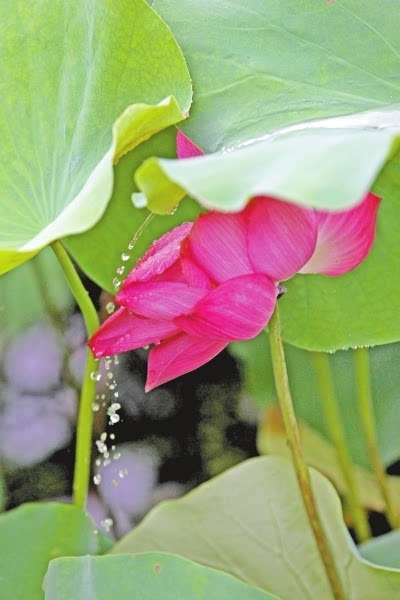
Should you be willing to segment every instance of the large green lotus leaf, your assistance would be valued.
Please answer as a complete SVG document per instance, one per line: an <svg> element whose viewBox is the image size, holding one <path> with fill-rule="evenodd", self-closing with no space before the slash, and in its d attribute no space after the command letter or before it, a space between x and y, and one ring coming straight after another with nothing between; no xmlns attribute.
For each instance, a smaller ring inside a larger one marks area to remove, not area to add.
<svg viewBox="0 0 400 600"><path fill-rule="evenodd" d="M275 457L250 459L206 483L180 500L166 502L151 511L141 524L118 543L111 552L118 553L152 551L168 551L235 575L248 583L288 600L328 599L332 597L303 506L292 465L286 459ZM339 498L330 483L316 471L312 471L312 481L320 514L344 588L346 600L391 600L400 594L400 571L376 568L360 559L343 523Z"/></svg>
<svg viewBox="0 0 400 600"><path fill-rule="evenodd" d="M30 261L23 264L0 278L0 330L3 337L22 329L34 322L45 317L49 310L53 310L61 314L73 306L73 300L64 276L51 249L45 249ZM30 297L27 303L27 293Z"/></svg>
<svg viewBox="0 0 400 600"><path fill-rule="evenodd" d="M62 558L51 561L44 582L45 600L71 600L77 598L88 600L108 600L113 597L123 600L154 600L159 598L165 600L277 600L276 597L248 586L230 575L197 564L180 557L162 553L147 553L138 555L71 558Z"/></svg>
<svg viewBox="0 0 400 600"><path fill-rule="evenodd" d="M390 105L400 102L399 69L398 0L385 0L384 7L372 0L313 1L248 0L245 4L230 0L155 0L154 7L170 26L185 54L195 85L195 96L190 118L180 128L207 152L241 146L241 150L181 164L148 161L136 175L157 206L162 199L170 206L182 196L182 188L190 188L192 195L218 208L240 208L250 193L261 189L317 206L343 207L359 200L361 191L371 185L385 159L388 132L379 129L390 124ZM373 188L384 197L378 226L379 238L377 246L367 263L352 273L336 280L320 277L296 278L288 284L290 292L281 304L285 339L304 348L326 350L371 343L386 343L400 339L400 315L391 299L400 295L400 280L392 275L399 270L398 209L400 182L400 161L398 153L382 171ZM349 115L344 119L330 120L338 129L318 129L319 119ZM217 169L218 176L203 176L210 166ZM242 144L261 137L265 140L252 147ZM396 116L391 124L398 130L400 120ZM279 129L282 135L264 136ZM304 120L313 128L304 130ZM162 180L166 185L164 190L158 189ZM156 201L154 192L163 191ZM243 159L252 156L252 165Z"/></svg>
<svg viewBox="0 0 400 600"><path fill-rule="evenodd" d="M113 183L113 164L125 153L158 131L182 119L191 103L191 84L184 58L169 29L144 0L37 0L27 3L22 0L6 0L1 3L0 16L2 31L0 51L4 59L1 78L2 108L0 120L2 209L0 220L0 272L5 272L34 255L38 250L55 239L87 230L99 220L111 195Z"/></svg>
<svg viewBox="0 0 400 600"><path fill-rule="evenodd" d="M398 431L398 426L400 415L400 373L398 366L400 359L400 343L379 346L369 349L373 400L379 444L383 460L387 466L400 458L400 441ZM328 355L335 383L338 401L349 447L354 461L357 465L369 468L369 462L358 411L353 351L347 350ZM329 436L319 395L311 353L287 344L285 349L290 385L297 416L329 440ZM230 351L242 361L245 391L263 408L277 403L269 345L268 336L264 333L252 340L231 344Z"/></svg>
<svg viewBox="0 0 400 600"><path fill-rule="evenodd" d="M125 268L124 276L128 273L136 261L150 245L153 240L185 221L194 219L199 213L200 206L192 200L184 199L173 214L154 217L144 229L131 251L127 249L128 245L136 232L148 216L150 211L144 209L140 210L134 207L131 197L137 189L134 183L133 175L138 166L147 158L157 152L165 156L175 157L176 127L171 127L160 132L121 158L114 170L114 184L113 193L104 215L96 225L86 232L66 238L63 242L86 274L103 288L114 294L112 281L116 275L116 269L123 264ZM121 253L129 253L130 259L124 262L121 261Z"/></svg>
<svg viewBox="0 0 400 600"><path fill-rule="evenodd" d="M49 561L60 556L77 556L98 553L99 549L98 537L94 532L91 520L82 510L70 505L53 503L33 504L24 505L6 513L0 515L0 596L2 600L43 600L42 581L47 570Z"/></svg>
<svg viewBox="0 0 400 600"><path fill-rule="evenodd" d="M400 531L396 530L381 536L367 541L359 546L360 554L366 559L376 564L392 568L400 568Z"/></svg>
<svg viewBox="0 0 400 600"><path fill-rule="evenodd" d="M190 118L181 128L207 152L213 152L265 134L269 131L298 122L353 113L380 107L400 101L399 69L400 65L400 42L398 32L398 0L385 0L383 4L370 0L337 0L331 3L311 0L248 0L244 3L236 0L155 0L153 7L171 28L186 58L194 84L194 101Z"/></svg>

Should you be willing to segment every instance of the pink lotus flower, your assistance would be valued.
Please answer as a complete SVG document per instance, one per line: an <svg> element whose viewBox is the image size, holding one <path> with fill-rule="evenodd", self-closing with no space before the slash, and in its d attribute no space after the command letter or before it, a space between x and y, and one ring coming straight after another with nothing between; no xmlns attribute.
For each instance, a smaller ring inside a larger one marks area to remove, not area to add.
<svg viewBox="0 0 400 600"><path fill-rule="evenodd" d="M349 210L334 213L314 210L264 196L253 198L243 211L233 214L211 212L198 218L195 223L184 223L155 242L127 277L115 300L122 307L102 325L88 343L96 358L133 349L150 344L155 344L149 355L146 391L203 365L224 349L232 341L253 338L263 330L272 314L278 293L277 284L299 273L320 273L333 276L342 274L354 268L367 256L374 242L377 211L381 199L369 192L359 205ZM178 157L183 158L201 155L202 151L183 135L177 134Z"/></svg>

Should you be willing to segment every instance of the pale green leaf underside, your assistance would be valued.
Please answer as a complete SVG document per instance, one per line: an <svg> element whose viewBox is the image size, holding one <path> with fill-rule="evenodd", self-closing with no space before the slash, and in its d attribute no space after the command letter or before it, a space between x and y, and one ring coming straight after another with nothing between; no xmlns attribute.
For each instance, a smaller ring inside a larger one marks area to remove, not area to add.
<svg viewBox="0 0 400 600"><path fill-rule="evenodd" d="M44 581L45 600L70 600L75 597L87 600L108 600L114 597L120 600L212 600L278 600L276 597L248 586L230 575L194 563L180 557L162 553L150 553L137 555L71 558L62 558L52 561Z"/></svg>
<svg viewBox="0 0 400 600"><path fill-rule="evenodd" d="M275 132L263 140L207 156L185 160L149 159L138 170L135 177L137 184L147 197L149 208L157 212L167 212L187 193L208 208L223 211L237 211L242 209L253 196L268 195L300 204L328 210L343 209L356 204L371 187L377 175L394 149L394 141L400 142L400 104L388 108L301 124Z"/></svg>
<svg viewBox="0 0 400 600"><path fill-rule="evenodd" d="M112 553L155 551L166 551L178 554L207 566L227 571L251 585L259 587L288 600L310 600L330 598L331 594L302 503L292 465L284 458L268 457L247 461L205 484L182 499L165 503L151 512L147 518L112 549ZM400 571L381 569L367 563L359 557L343 522L339 499L330 483L316 471L312 471L313 486L320 514L348 600L391 600L400 594Z"/></svg>
<svg viewBox="0 0 400 600"><path fill-rule="evenodd" d="M27 259L52 240L83 231L94 225L101 216L111 195L113 183L113 163L123 154L161 129L183 118L191 103L191 85L185 61L170 31L144 0L37 0L27 3L22 0L7 0L1 4L0 20L3 31L0 44L0 51L4 59L0 84L2 92L2 108L0 120L1 157L0 183L2 196L0 222L0 272L4 272Z"/></svg>
<svg viewBox="0 0 400 600"><path fill-rule="evenodd" d="M2 600L43 600L42 582L50 560L60 556L76 556L90 554L96 554L99 550L98 536L94 533L91 520L81 509L64 504L50 503L36 504L32 503L21 506L0 516L0 596Z"/></svg>
<svg viewBox="0 0 400 600"><path fill-rule="evenodd" d="M380 449L383 461L388 466L400 458L400 439L398 426L400 415L399 393L400 385L400 343L378 346L369 350L373 404ZM328 355L334 379L337 398L349 448L354 462L364 468L371 469L359 415L357 393L357 385L354 372L354 353L350 350ZM311 353L285 343L285 352L292 394L297 416L329 440L329 429L326 424ZM245 392L263 409L278 402L274 385L273 373L268 336L263 333L253 340L237 342L229 346L230 350L241 362Z"/></svg>

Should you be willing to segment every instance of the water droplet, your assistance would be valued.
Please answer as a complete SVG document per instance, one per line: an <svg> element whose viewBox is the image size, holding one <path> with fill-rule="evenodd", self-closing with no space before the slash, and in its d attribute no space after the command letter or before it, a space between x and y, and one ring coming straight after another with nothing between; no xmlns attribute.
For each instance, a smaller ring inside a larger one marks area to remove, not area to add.
<svg viewBox="0 0 400 600"><path fill-rule="evenodd" d="M116 460L120 459L121 455L121 453L120 452L116 452L113 456L114 460Z"/></svg>
<svg viewBox="0 0 400 600"><path fill-rule="evenodd" d="M148 350L149 349L149 345L147 345L143 346L144 351L145 350Z"/></svg>
<svg viewBox="0 0 400 600"><path fill-rule="evenodd" d="M110 439L114 440L115 438L115 434L114 433L110 433Z"/></svg>
<svg viewBox="0 0 400 600"><path fill-rule="evenodd" d="M101 459L99 458L97 458L95 462L96 466L100 467L101 465Z"/></svg>
<svg viewBox="0 0 400 600"><path fill-rule="evenodd" d="M97 371L92 371L90 374L90 376L91 380L96 381L100 381L101 377L101 374Z"/></svg>
<svg viewBox="0 0 400 600"><path fill-rule="evenodd" d="M109 389L112 390L114 390L116 386L116 385L117 384L113 383L109 385Z"/></svg>
<svg viewBox="0 0 400 600"><path fill-rule="evenodd" d="M107 446L103 441L99 440L97 440L96 443L97 448L99 452L103 454L103 453L107 452Z"/></svg>
<svg viewBox="0 0 400 600"><path fill-rule="evenodd" d="M113 280L113 287L115 291L117 291L121 285L121 281L116 277Z"/></svg>
<svg viewBox="0 0 400 600"><path fill-rule="evenodd" d="M113 375L113 374L112 372L108 372L107 375L108 379L112 379Z"/></svg>
<svg viewBox="0 0 400 600"><path fill-rule="evenodd" d="M96 474L95 476L94 474L93 481L95 485L99 485L101 482L101 476L100 474Z"/></svg>
<svg viewBox="0 0 400 600"><path fill-rule="evenodd" d="M110 422L111 424L115 424L120 421L120 416L117 414L112 414L110 417Z"/></svg>
<svg viewBox="0 0 400 600"><path fill-rule="evenodd" d="M117 391L115 392L114 393L114 397L117 398L119 397L119 392Z"/></svg>
<svg viewBox="0 0 400 600"><path fill-rule="evenodd" d="M119 472L119 476L122 480L128 473L128 470L126 469L121 469Z"/></svg>
<svg viewBox="0 0 400 600"><path fill-rule="evenodd" d="M118 486L118 481L116 479L112 479L112 483L114 486Z"/></svg>
<svg viewBox="0 0 400 600"><path fill-rule="evenodd" d="M92 408L93 412L97 412L99 410L100 406L97 402L95 402L92 404Z"/></svg>
<svg viewBox="0 0 400 600"><path fill-rule="evenodd" d="M121 256L121 260L125 262L129 260L130 258L130 254L126 253L123 253Z"/></svg>
<svg viewBox="0 0 400 600"><path fill-rule="evenodd" d="M114 358L114 365L118 365L119 364L119 360L118 356L115 355Z"/></svg>
<svg viewBox="0 0 400 600"><path fill-rule="evenodd" d="M107 438L107 434L108 433L104 432L100 435L100 440L103 442L105 442Z"/></svg>
<svg viewBox="0 0 400 600"><path fill-rule="evenodd" d="M100 525L104 528L106 532L109 532L113 524L113 520L110 518L106 518L100 522Z"/></svg>
<svg viewBox="0 0 400 600"><path fill-rule="evenodd" d="M118 267L116 271L118 275L122 275L123 274L125 270L125 266L121 265L122 266Z"/></svg>
<svg viewBox="0 0 400 600"><path fill-rule="evenodd" d="M115 303L111 301L107 303L105 307L106 311L108 314L112 314L114 312L115 308Z"/></svg>

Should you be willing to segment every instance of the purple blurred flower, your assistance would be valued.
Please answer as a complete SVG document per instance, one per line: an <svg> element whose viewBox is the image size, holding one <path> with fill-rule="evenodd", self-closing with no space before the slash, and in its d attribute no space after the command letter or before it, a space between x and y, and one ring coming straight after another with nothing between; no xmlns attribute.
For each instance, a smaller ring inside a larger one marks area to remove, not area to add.
<svg viewBox="0 0 400 600"><path fill-rule="evenodd" d="M2 391L3 401L0 417L0 454L5 462L14 466L30 466L43 460L57 450L63 447L70 441L72 434L71 424L63 409L58 407L54 398L49 396L20 395L20 391L6 386Z"/></svg>
<svg viewBox="0 0 400 600"><path fill-rule="evenodd" d="M63 362L63 350L56 334L51 327L45 324L37 324L15 337L6 351L4 357L4 371L7 381L14 387L25 392L38 393L45 393L57 385L60 380Z"/></svg>
<svg viewBox="0 0 400 600"><path fill-rule="evenodd" d="M100 467L101 481L99 487L100 496L110 509L114 520L116 535L121 536L131 529L135 521L145 513L150 506L152 496L156 487L158 475L159 458L155 451L148 447L131 444L120 444L110 456L121 456L116 460L112 458L110 465Z"/></svg>

